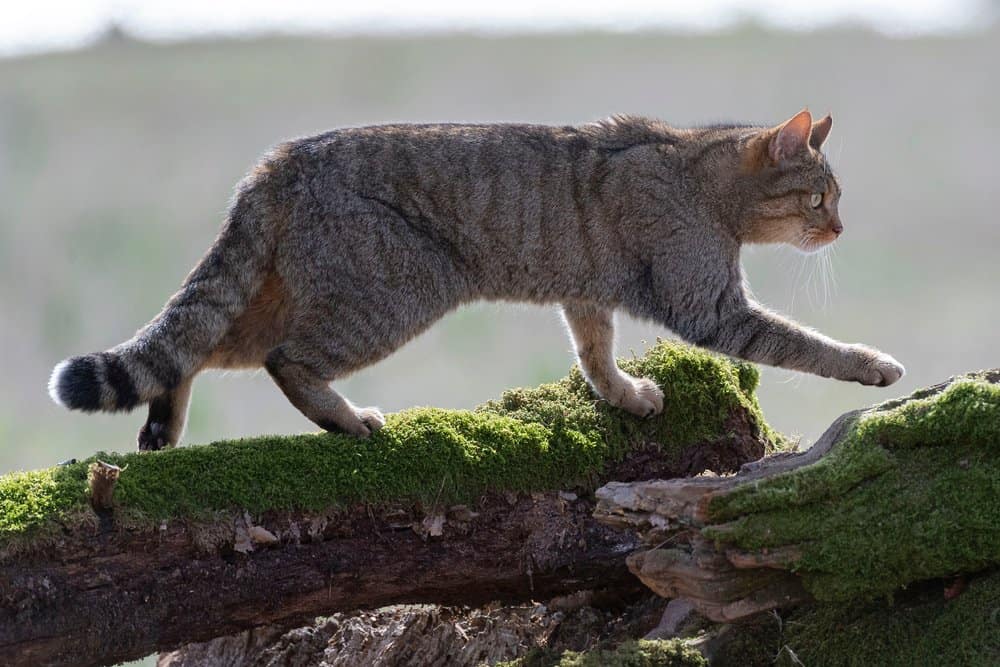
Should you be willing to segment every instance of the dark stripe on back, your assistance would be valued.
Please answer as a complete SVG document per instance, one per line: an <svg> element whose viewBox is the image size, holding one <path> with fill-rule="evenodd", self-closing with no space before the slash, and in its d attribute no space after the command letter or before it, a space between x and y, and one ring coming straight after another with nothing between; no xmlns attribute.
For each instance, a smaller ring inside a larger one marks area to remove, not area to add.
<svg viewBox="0 0 1000 667"><path fill-rule="evenodd" d="M100 355L105 365L105 381L115 390L116 396L115 410L130 410L138 404L139 398L133 381L130 374L116 354L105 352Z"/></svg>

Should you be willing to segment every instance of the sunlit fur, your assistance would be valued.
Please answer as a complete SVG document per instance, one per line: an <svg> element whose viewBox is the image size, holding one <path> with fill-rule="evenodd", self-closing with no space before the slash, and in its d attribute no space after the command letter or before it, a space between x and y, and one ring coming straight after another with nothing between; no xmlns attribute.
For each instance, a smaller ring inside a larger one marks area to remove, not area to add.
<svg viewBox="0 0 1000 667"><path fill-rule="evenodd" d="M457 306L482 299L561 305L582 370L599 397L641 417L670 408L656 384L618 369L614 355L614 312L657 322L691 343L750 361L872 385L890 385L903 375L898 361L869 347L841 343L777 315L753 300L741 271L740 250L745 243L788 243L808 253L829 244L841 229L837 211L840 189L820 151L833 123L829 117L815 123L807 110L774 127L734 125L679 129L658 120L625 116L579 126L504 124L389 125L339 129L279 145L239 184L217 241L156 318L131 339L107 351L73 358L56 367L50 386L53 397L68 408L86 411L124 411L148 403L149 417L138 438L140 449L157 449L179 441L194 377L206 368L265 368L288 399L317 426L365 437L384 423L377 409L356 407L328 383L381 360ZM808 200L823 192L823 206L813 210Z"/></svg>

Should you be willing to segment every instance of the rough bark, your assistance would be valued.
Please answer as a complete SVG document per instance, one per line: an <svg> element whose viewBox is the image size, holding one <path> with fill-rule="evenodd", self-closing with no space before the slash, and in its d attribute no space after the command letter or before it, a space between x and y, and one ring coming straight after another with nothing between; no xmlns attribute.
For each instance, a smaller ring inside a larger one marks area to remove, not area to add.
<svg viewBox="0 0 1000 667"><path fill-rule="evenodd" d="M436 666L471 667L511 660L535 650L558 656L564 650L584 651L605 645L613 646L650 630L667 603L635 583L635 587L600 591L585 591L539 603L505 606L495 605L480 609L426 605L404 605L353 614L340 614L318 619L305 627L286 632L269 628L260 628L202 643L192 644L159 657L158 667L224 667L235 664L250 667L273 667L277 665L340 667L375 665L382 667Z"/></svg>
<svg viewBox="0 0 1000 667"><path fill-rule="evenodd" d="M632 585L623 557L636 546L635 537L603 527L592 518L593 501L568 494L548 493L518 497L485 499L479 506L424 516L398 509L380 511L364 507L324 516L272 515L253 522L240 515L203 527L170 523L154 534L123 531L69 535L46 557L0 566L0 665L106 665L257 626L295 627L320 614L409 602L480 605L492 601L549 597L587 587ZM261 539L261 527L278 540Z"/></svg>

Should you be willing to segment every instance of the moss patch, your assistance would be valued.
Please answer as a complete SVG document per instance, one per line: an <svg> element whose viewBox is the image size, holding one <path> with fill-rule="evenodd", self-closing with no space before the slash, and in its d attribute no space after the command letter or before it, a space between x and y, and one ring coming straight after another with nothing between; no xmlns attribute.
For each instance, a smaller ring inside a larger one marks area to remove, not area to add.
<svg viewBox="0 0 1000 667"><path fill-rule="evenodd" d="M0 477L0 535L16 534L65 514L70 508L83 507L86 501L86 470L81 476L78 471L70 472L60 468L12 473Z"/></svg>
<svg viewBox="0 0 1000 667"><path fill-rule="evenodd" d="M220 510L317 510L359 502L412 501L430 503L466 502L488 491L526 491L574 487L592 489L604 467L621 460L632 447L652 441L663 445L663 457L674 457L693 444L719 442L737 436L725 428L727 418L741 410L768 444L778 439L763 421L754 394L758 378L756 368L683 346L661 341L641 358L622 362L627 371L654 379L666 393L664 415L641 421L596 399L577 368L564 380L532 389L513 390L473 411L416 408L389 415L386 426L367 441L331 433L259 437L150 453L104 454L71 465L27 473L14 473L0 478L0 540L25 535L86 509L86 468L97 458L125 468L114 493L118 519L137 525L177 517L199 518Z"/></svg>
<svg viewBox="0 0 1000 667"><path fill-rule="evenodd" d="M939 394L909 401L887 410L873 412L859 420L831 453L811 466L742 487L715 500L710 508L713 520L734 520L722 531L707 526L703 533L720 541L734 542L747 550L799 544L803 555L796 567L809 591L820 600L869 599L890 593L913 582L983 569L1000 563L1000 386L972 378L955 382Z"/></svg>
<svg viewBox="0 0 1000 667"><path fill-rule="evenodd" d="M984 667L1000 664L1000 571L970 581L967 591L953 599L946 601L940 581L894 604L883 601L866 604L827 604L811 606L792 614L785 622L784 647L777 665L807 664L811 667L884 665L901 667L953 665ZM796 664L791 658L793 652L801 662Z"/></svg>
<svg viewBox="0 0 1000 667"><path fill-rule="evenodd" d="M497 667L707 667L709 663L696 649L686 646L683 640L642 640L625 642L613 650L600 649L583 652L567 651L556 655L543 650L536 650L524 657L511 662L498 663Z"/></svg>
<svg viewBox="0 0 1000 667"><path fill-rule="evenodd" d="M992 667L1000 663L1000 572L994 571L972 578L963 593L949 600L943 594L950 582L938 580L924 583L898 595L891 601L808 604L784 613L780 616L769 614L749 622L733 626L712 656L713 667L856 667L939 667L943 665L970 667Z"/></svg>

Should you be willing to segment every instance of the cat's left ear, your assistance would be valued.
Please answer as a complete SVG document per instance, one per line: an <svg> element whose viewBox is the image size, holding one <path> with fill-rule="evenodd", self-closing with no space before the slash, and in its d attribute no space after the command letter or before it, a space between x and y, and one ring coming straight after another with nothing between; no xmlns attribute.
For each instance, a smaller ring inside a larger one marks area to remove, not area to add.
<svg viewBox="0 0 1000 667"><path fill-rule="evenodd" d="M815 150L819 150L827 138L832 127L832 116L828 113L824 118L813 123L809 141L809 145Z"/></svg>
<svg viewBox="0 0 1000 667"><path fill-rule="evenodd" d="M808 149L813 125L810 111L804 109L776 129L777 131L771 136L768 148L768 154L774 164L778 165Z"/></svg>

